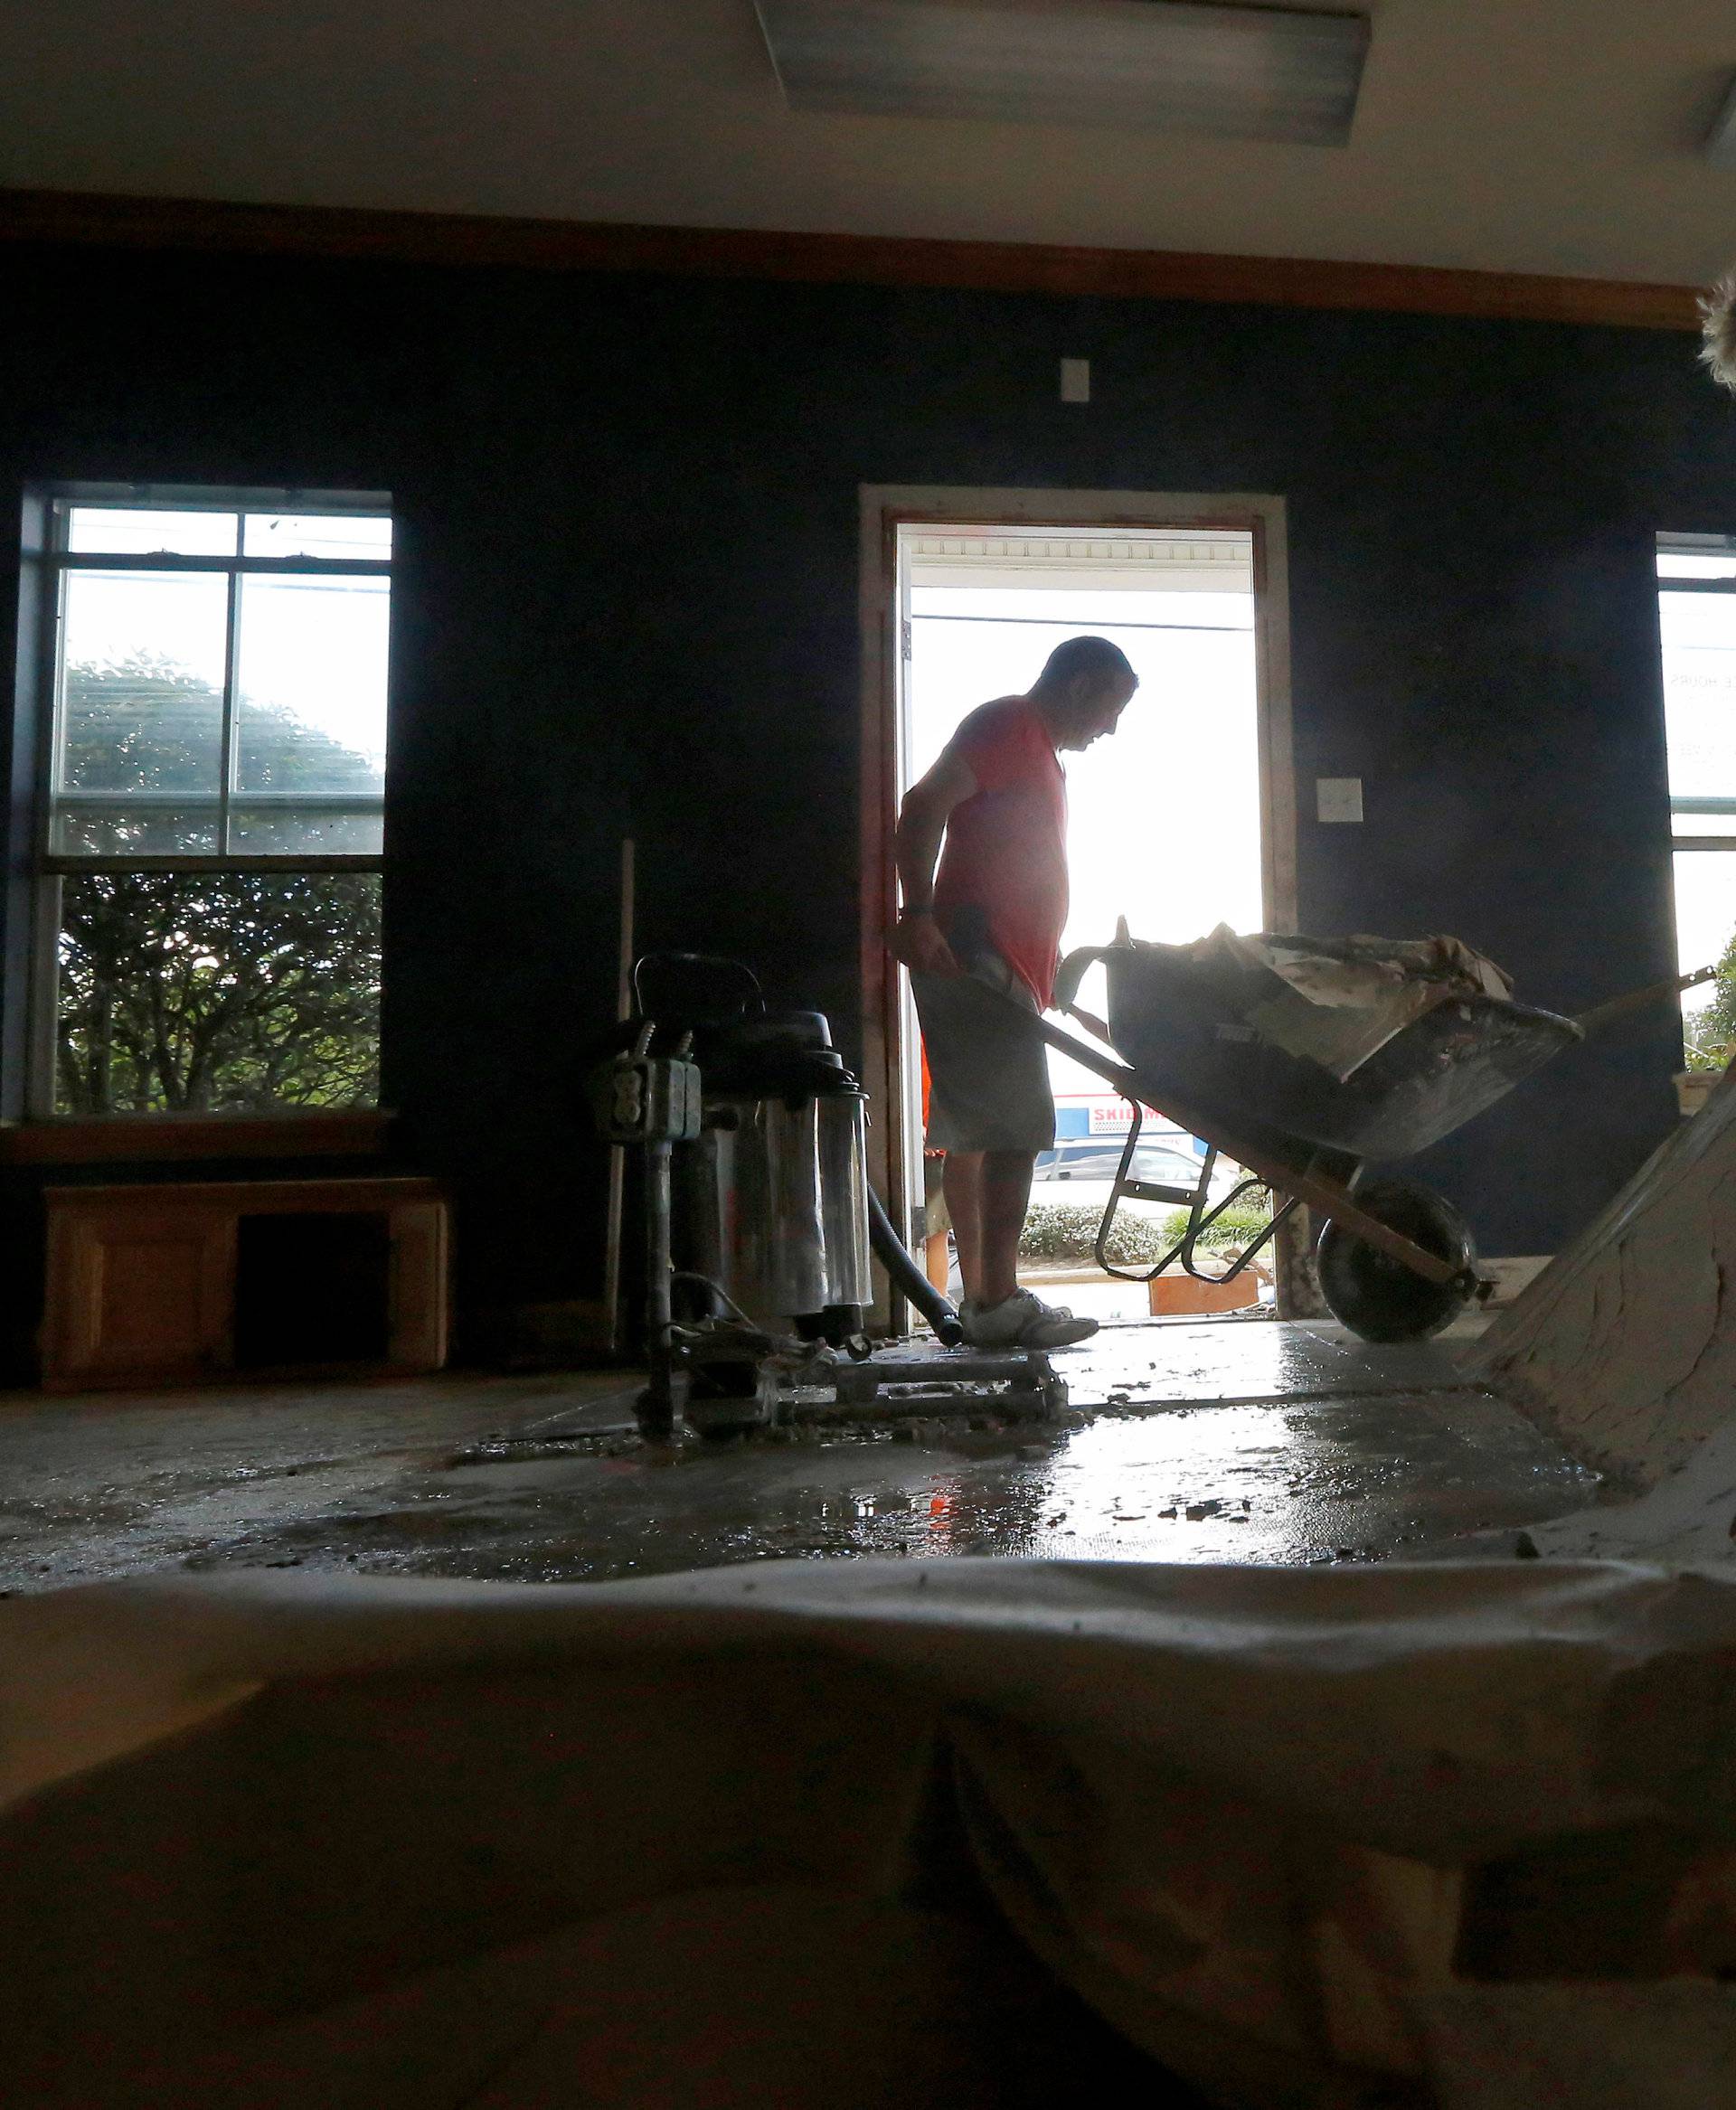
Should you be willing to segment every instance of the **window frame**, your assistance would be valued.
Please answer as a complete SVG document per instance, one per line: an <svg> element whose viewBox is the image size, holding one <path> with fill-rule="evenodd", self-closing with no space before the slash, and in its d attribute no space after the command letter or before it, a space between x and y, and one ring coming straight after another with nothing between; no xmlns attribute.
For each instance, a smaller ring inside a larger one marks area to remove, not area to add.
<svg viewBox="0 0 1736 2110"><path fill-rule="evenodd" d="M1667 839L1674 948L1678 973L1693 973L1698 963L1684 962L1681 947L1682 880L1679 860L1684 854L1736 852L1736 828L1727 833L1694 834L1686 831L1694 820L1736 817L1736 795L1677 795L1667 783L1670 766L1669 687L1665 671L1663 596L1666 594L1718 594L1736 597L1736 534L1659 532L1655 537L1655 607L1657 612L1660 725L1664 739L1666 778ZM1718 560L1731 566L1729 576L1664 576L1663 560L1674 557ZM1683 1060L1691 1067L1690 1018L1682 991L1678 1011L1683 1035Z"/></svg>
<svg viewBox="0 0 1736 2110"><path fill-rule="evenodd" d="M1672 792L1669 796L1671 851L1736 851L1736 833L1697 836L1677 833L1677 816L1736 816L1736 796L1680 796ZM1725 558L1736 567L1736 537L1658 534L1656 551L1660 560L1668 556ZM1656 578L1656 588L1660 599L1665 593L1736 595L1736 569L1731 576L1722 578Z"/></svg>
<svg viewBox="0 0 1736 2110"><path fill-rule="evenodd" d="M14 945L10 960L25 967L22 1010L8 1031L6 1051L23 1070L5 1094L6 1113L39 1124L174 1123L184 1117L169 1112L65 1115L58 1110L59 952L65 879L99 873L382 872L384 852L226 852L231 805L331 814L381 814L383 826L385 796L236 793L236 728L242 579L248 576L377 576L392 581L397 548L387 559L244 556L246 515L268 512L299 517L363 515L396 519L387 493L57 483L33 485L25 496L18 698L31 751L24 901L13 888L14 913L23 908L24 961ZM59 782L66 580L77 571L203 574L225 576L226 625L217 852L127 855L55 851L52 834L57 815L69 810L189 805L185 794L63 795ZM227 555L75 551L67 547L74 508L220 513L236 517L235 550ZM197 1116L200 1122L260 1121L259 1114L239 1110ZM25 741L14 739L14 772L24 758ZM307 1110L284 1108L286 1122L308 1118Z"/></svg>

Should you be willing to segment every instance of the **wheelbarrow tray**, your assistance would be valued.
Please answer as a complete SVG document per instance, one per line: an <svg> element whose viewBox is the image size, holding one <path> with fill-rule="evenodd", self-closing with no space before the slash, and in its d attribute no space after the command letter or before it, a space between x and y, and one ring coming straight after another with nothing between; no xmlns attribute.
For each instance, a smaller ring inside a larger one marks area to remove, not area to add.
<svg viewBox="0 0 1736 2110"><path fill-rule="evenodd" d="M1582 1036L1578 1025L1555 1014L1483 995L1448 997L1401 1029L1342 1081L1320 1065L1262 1040L1244 1021L1222 985L1185 948L1140 944L1104 947L1111 1041L1160 1107L1166 1093L1192 1104L1230 1129L1260 1128L1269 1142L1295 1139L1363 1159L1399 1160L1416 1154L1483 1111Z"/></svg>

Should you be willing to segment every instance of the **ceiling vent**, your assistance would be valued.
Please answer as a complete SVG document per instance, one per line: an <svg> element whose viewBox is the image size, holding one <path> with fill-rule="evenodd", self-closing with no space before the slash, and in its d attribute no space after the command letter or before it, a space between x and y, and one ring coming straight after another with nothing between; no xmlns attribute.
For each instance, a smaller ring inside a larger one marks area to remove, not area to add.
<svg viewBox="0 0 1736 2110"><path fill-rule="evenodd" d="M954 5L952 0L755 0L770 54L789 106L798 111L1174 129L1226 137L1340 146L1347 142L1371 33L1362 14L1148 0L1005 0L998 5Z"/></svg>

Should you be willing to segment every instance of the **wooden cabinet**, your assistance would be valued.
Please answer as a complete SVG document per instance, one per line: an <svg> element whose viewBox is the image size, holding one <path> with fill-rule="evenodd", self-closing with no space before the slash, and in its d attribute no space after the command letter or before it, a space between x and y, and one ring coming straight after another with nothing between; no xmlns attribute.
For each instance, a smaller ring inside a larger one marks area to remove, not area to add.
<svg viewBox="0 0 1736 2110"><path fill-rule="evenodd" d="M240 1377L314 1372L408 1374L442 1368L447 1354L449 1212L438 1184L424 1179L386 1177L47 1188L48 1257L42 1350L43 1385L52 1390L231 1381Z"/></svg>

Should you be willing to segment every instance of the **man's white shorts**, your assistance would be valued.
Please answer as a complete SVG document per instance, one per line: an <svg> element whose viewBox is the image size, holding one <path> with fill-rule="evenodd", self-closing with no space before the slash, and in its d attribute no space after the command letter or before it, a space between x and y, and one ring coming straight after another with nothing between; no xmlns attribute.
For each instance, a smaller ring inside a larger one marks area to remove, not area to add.
<svg viewBox="0 0 1736 2110"><path fill-rule="evenodd" d="M1038 1007L1029 989L997 954L984 951L973 960L971 974L955 977L913 973L911 979L932 1088L925 1143L929 1149L966 1153L995 1150L1040 1152L1053 1146L1055 1116L1044 1042L1033 1027Z"/></svg>

